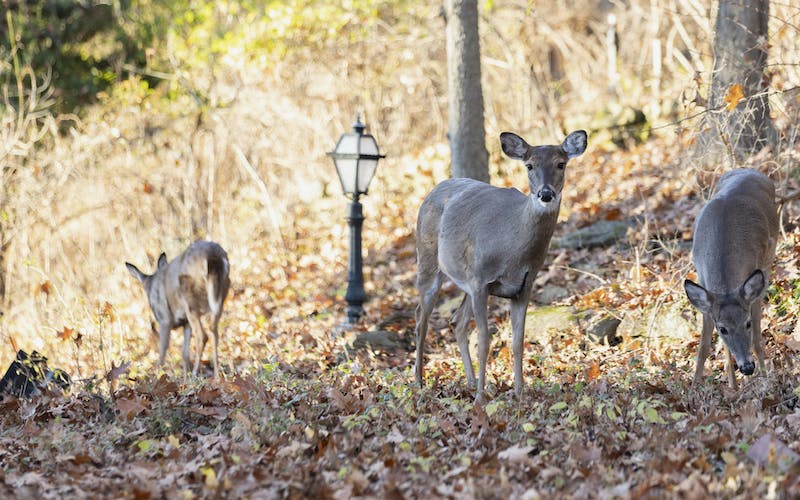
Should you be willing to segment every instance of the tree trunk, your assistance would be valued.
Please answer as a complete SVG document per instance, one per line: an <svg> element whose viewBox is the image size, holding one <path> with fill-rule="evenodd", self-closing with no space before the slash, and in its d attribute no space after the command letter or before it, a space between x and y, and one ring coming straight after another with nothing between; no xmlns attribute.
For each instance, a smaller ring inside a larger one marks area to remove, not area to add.
<svg viewBox="0 0 800 500"><path fill-rule="evenodd" d="M738 158L746 157L774 141L775 134L770 115L770 108L767 96L768 85L764 73L767 55L769 0L720 0L715 30L714 63L709 108L712 112L708 116L703 148L720 149ZM732 111L727 108L726 96L736 97L731 90L736 85L740 86L744 97Z"/></svg>
<svg viewBox="0 0 800 500"><path fill-rule="evenodd" d="M449 137L451 153L451 177L466 177L489 182L488 163L488 155L485 144L484 109L481 85L480 52L478 29L478 13L477 0L445 0L447 61L448 67L449 101Z"/></svg>
<svg viewBox="0 0 800 500"><path fill-rule="evenodd" d="M2 242L2 232L0 232L0 307L5 303L5 257L6 246ZM0 314L2 314L2 310L0 310Z"/></svg>

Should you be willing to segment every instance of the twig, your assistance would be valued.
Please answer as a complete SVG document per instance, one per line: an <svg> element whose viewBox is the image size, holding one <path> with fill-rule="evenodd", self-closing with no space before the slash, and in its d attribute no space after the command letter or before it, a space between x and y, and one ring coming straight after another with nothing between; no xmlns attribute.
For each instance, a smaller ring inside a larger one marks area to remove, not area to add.
<svg viewBox="0 0 800 500"><path fill-rule="evenodd" d="M264 205L267 209L269 213L270 219L273 229L283 248L286 249L286 245L282 236L278 219L277 214L275 213L273 200L266 185L247 159L242 151L237 145L233 145L232 148L236 156L238 163L243 170L252 177L256 184L259 188L264 198Z"/></svg>

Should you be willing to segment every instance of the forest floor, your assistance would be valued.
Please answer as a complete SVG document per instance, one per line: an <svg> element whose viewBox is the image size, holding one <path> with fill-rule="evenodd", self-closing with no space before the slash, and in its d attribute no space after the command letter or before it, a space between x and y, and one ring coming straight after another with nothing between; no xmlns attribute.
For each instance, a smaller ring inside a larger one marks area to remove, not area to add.
<svg viewBox="0 0 800 500"><path fill-rule="evenodd" d="M790 202L783 207L784 236L780 242L763 321L768 371L740 381L738 390L726 387L723 349L713 351L702 386L691 388L700 319L685 299L681 283L693 270L690 260L692 224L714 175L685 166L674 153L688 146L675 138L658 138L629 150L593 150L570 164L557 239L599 221L625 221L630 227L615 243L589 248L552 247L538 279L526 333L523 399L513 398L507 300L490 301L490 320L494 332L487 371L488 403L476 406L473 389L467 386L446 311L461 295L453 285L443 287L441 306L433 315L426 348L424 387L414 385L415 222L420 187L399 187L388 194L380 214L367 213L365 272L370 297L364 319L354 331L343 328L342 265L330 266L321 258L331 237L311 207L299 208L293 235L280 247L265 242L227 298L222 345L223 376L214 380L207 365L200 376L184 376L177 367L178 347L173 344L164 372L113 364L107 374L75 382L69 394L48 393L29 400L6 397L0 404L0 496L54 498L77 497L185 498L205 497L302 498L495 498L790 497L800 494L800 372L794 360L800 348L800 329L795 328L799 286L797 212ZM617 335L598 344L589 337L599 318L620 319ZM257 265L260 251L279 267L287 286L276 289ZM798 187L783 181L786 171L763 157L752 163L772 175L782 194ZM797 166L800 151L794 150L776 164ZM75 337L65 333L64 349L81 349ZM106 310L108 322L125 320ZM552 325L537 314L557 315Z"/></svg>

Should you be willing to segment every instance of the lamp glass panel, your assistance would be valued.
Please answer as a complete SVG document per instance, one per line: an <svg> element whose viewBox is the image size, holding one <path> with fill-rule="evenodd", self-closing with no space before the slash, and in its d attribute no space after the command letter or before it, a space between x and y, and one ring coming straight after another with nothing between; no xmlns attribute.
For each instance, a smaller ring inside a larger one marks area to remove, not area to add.
<svg viewBox="0 0 800 500"><path fill-rule="evenodd" d="M366 193L370 183L375 173L378 161L369 159L362 159L359 161L358 188L359 193Z"/></svg>
<svg viewBox="0 0 800 500"><path fill-rule="evenodd" d="M358 153L358 145L359 147L358 139L358 135L354 133L342 134L334 152L342 154L354 154Z"/></svg>
<svg viewBox="0 0 800 500"><path fill-rule="evenodd" d="M347 194L354 194L356 186L356 169L359 161L355 159L340 159L334 159L337 172L339 176L343 191Z"/></svg>
<svg viewBox="0 0 800 500"><path fill-rule="evenodd" d="M370 183L375 173L378 161L370 159L361 159L359 164L358 183L358 188L360 193L366 193ZM378 147L374 138L370 135L363 135L360 139L360 144L359 153L365 155L379 155Z"/></svg>
<svg viewBox="0 0 800 500"><path fill-rule="evenodd" d="M363 135L360 139L360 146L359 153L367 155L378 155L379 153L377 144L373 136L369 135Z"/></svg>

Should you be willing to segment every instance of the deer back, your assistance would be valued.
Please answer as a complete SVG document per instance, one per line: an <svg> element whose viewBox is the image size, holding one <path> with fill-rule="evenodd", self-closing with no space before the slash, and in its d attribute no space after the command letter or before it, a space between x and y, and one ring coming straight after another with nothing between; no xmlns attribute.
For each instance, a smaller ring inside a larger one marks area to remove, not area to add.
<svg viewBox="0 0 800 500"><path fill-rule="evenodd" d="M779 232L774 186L771 180L755 170L739 169L727 173L721 177L716 192L699 214L695 225L693 245L693 258L701 285L713 292L730 292L740 286L755 269L760 269L768 276Z"/></svg>
<svg viewBox="0 0 800 500"><path fill-rule="evenodd" d="M216 314L220 311L229 286L229 266L226 252L218 244L208 241L197 241L192 244L180 255L168 263L165 253L160 254L156 271L151 275L144 274L131 264L126 263L131 274L141 281L145 289L152 310L159 324L168 324L172 327L182 326L187 320L187 309L199 314L212 312Z"/></svg>

